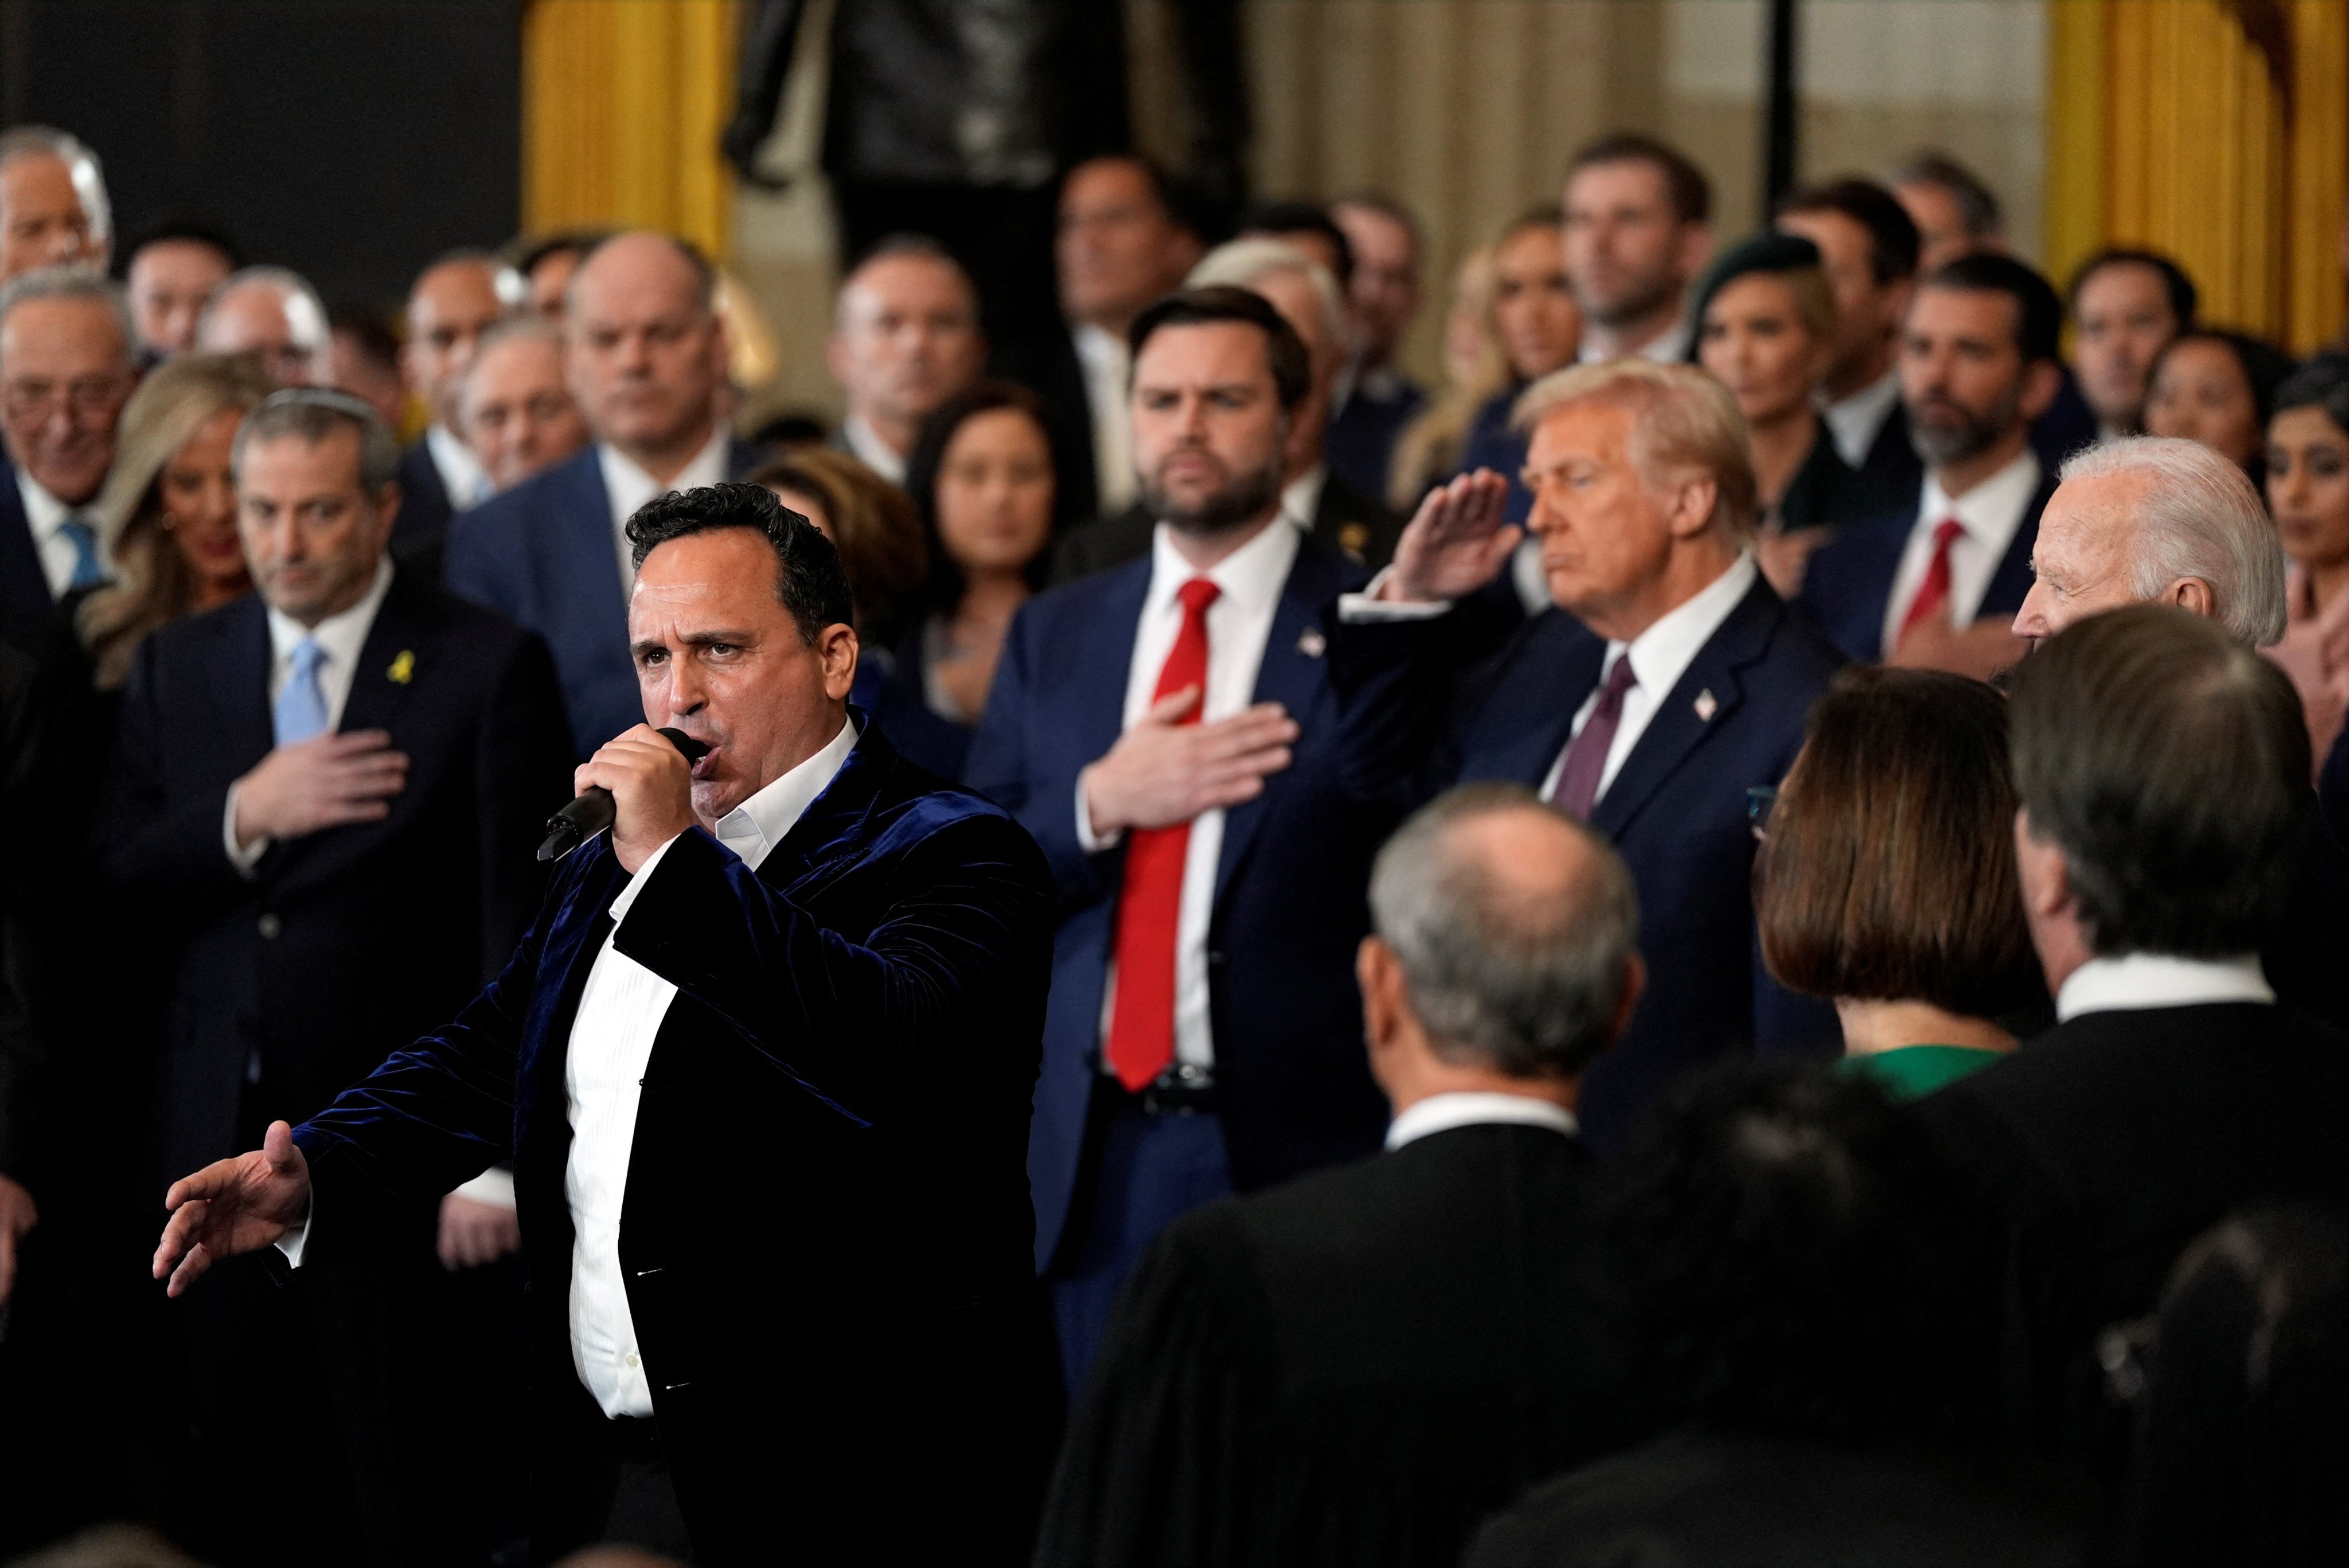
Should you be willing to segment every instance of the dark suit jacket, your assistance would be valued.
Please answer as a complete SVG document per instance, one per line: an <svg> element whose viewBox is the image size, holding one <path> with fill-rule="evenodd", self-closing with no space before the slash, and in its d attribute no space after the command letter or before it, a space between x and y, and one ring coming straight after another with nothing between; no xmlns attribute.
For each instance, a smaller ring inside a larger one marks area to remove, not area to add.
<svg viewBox="0 0 2349 1568"><path fill-rule="evenodd" d="M431 548L442 540L455 509L425 438L419 438L404 452L398 475L402 501L393 524L392 541L394 547L409 552Z"/></svg>
<svg viewBox="0 0 2349 1568"><path fill-rule="evenodd" d="M2031 442L2048 472L2053 475L2069 457L2098 441L2100 428L2094 411L2089 408L2068 365L2058 365L2062 376L2054 400L2032 426Z"/></svg>
<svg viewBox="0 0 2349 1568"><path fill-rule="evenodd" d="M625 591L620 575L618 550L595 444L577 455L496 495L451 522L446 560L447 583L452 591L499 611L543 637L553 652L573 729L574 752L583 759L615 735L644 721L641 699L628 646ZM738 477L757 464L759 451L739 441L730 444L727 472Z"/></svg>
<svg viewBox="0 0 2349 1568"><path fill-rule="evenodd" d="M1883 1443L1849 1447L1718 1429L1683 1429L1558 1478L1493 1518L1477 1532L1464 1560L1466 1568L1866 1568L1966 1564L1975 1568L2072 1568L2082 1560L2084 1512L2080 1494L2059 1480L2009 1462L1915 1451Z"/></svg>
<svg viewBox="0 0 2349 1568"><path fill-rule="evenodd" d="M58 625L57 599L51 592L17 484L16 472L4 452L0 452L0 639L38 662L47 659L55 649Z"/></svg>
<svg viewBox="0 0 2349 1568"><path fill-rule="evenodd" d="M1870 663L1884 658L1883 626L1895 577L1919 517L1920 491L1898 506L1850 524L1810 558L1796 604L1847 658ZM2009 620L2019 610L2034 580L2030 564L2040 516L2057 484L2054 469L2047 468L2027 504L2020 524L1992 576L1977 612L1977 620Z"/></svg>
<svg viewBox="0 0 2349 1568"><path fill-rule="evenodd" d="M990 372L1030 389L1042 404L1056 475L1055 529L1065 535L1101 515L1100 483L1096 469L1092 419L1082 368L1075 348L1071 327L1062 323L1027 340L999 344L991 359Z"/></svg>
<svg viewBox="0 0 2349 1568"><path fill-rule="evenodd" d="M160 1060L154 1169L165 1180L239 1151L241 1128L313 1114L389 1053L460 1006L499 967L535 908L544 878L532 857L548 813L569 795L567 740L551 663L542 641L498 617L396 575L360 655L340 729L384 728L410 762L406 785L385 821L335 828L270 846L247 880L228 861L222 840L226 790L271 750L270 635L258 596L157 629L135 659L98 827L109 881L160 948L150 961L171 971ZM258 1053L259 1080L247 1084L247 1062Z"/></svg>
<svg viewBox="0 0 2349 1568"><path fill-rule="evenodd" d="M1324 439L1324 451L1332 472L1373 498L1388 494L1393 449L1399 433L1427 404L1425 390L1409 379L1396 378L1391 397L1375 397L1359 382L1331 419Z"/></svg>
<svg viewBox="0 0 2349 1568"><path fill-rule="evenodd" d="M1754 843L1747 818L1746 789L1779 781L1801 745L1808 708L1832 678L1840 658L1759 578L1668 694L1593 812L1592 822L1624 855L1638 888L1648 987L1623 1040L1592 1067L1578 1108L1586 1134L1602 1149L1620 1138L1638 1114L1682 1072L1723 1051L1838 1051L1837 1020L1824 1004L1786 992L1765 974L1755 944L1750 882ZM1343 780L1356 797L1417 804L1455 781L1506 780L1538 789L1568 743L1575 713L1601 677L1606 641L1555 607L1529 619L1497 655L1464 670L1464 648L1477 631L1459 611L1432 620L1332 626L1330 677L1344 702Z"/></svg>
<svg viewBox="0 0 2349 1568"><path fill-rule="evenodd" d="M1032 1523L1040 1459L1019 1424L1028 1370L1045 1386L1029 1264L1030 1220L1022 1162L1047 976L1050 881L1034 845L1002 812L912 767L868 727L837 775L754 873L700 828L674 841L615 933L616 949L678 987L649 1055L628 1169L620 1243L627 1298L677 1491L703 1563L771 1563L782 1540L811 1562L1001 1562ZM315 1175L321 1249L400 1194L440 1191L492 1160L513 1160L529 1281L533 1348L533 1559L551 1562L600 1524L592 1490L605 1423L574 1373L567 1325L574 1236L564 1181L573 1133L565 1107L565 1062L579 999L627 877L602 836L562 863L535 924L490 987L296 1131Z"/></svg>
<svg viewBox="0 0 2349 1568"><path fill-rule="evenodd" d="M1265 649L1254 700L1282 702L1302 729L1290 767L1268 778L1263 794L1226 813L1208 942L1212 1027L1232 1178L1244 1191L1375 1150L1386 1122L1384 1099L1368 1077L1353 955L1368 926L1366 894L1370 861L1398 816L1389 804L1351 802L1340 791L1335 764L1338 710L1327 680L1319 618L1340 592L1365 580L1359 567L1306 539L1281 595ZM1076 777L1120 737L1135 628L1152 572L1147 559L1040 595L1021 608L1007 639L988 705L967 763L969 784L1009 809L1042 846L1056 883L1059 923L1029 1169L1037 1211L1037 1265L1048 1266L1077 1194L1123 867L1123 847L1088 856L1076 839Z"/></svg>
<svg viewBox="0 0 2349 1568"><path fill-rule="evenodd" d="M2021 1315L2019 1386L2029 1392L2020 1416L2041 1442L2075 1449L2093 1446L2098 1380L2088 1361L2095 1335L2107 1324L2151 1313L2163 1281L2187 1243L2233 1210L2249 1204L2303 1199L2339 1204L2349 1197L2349 1035L2285 1005L2222 1004L2085 1014L2032 1039L2009 1059L1915 1103L1913 1113L2011 1230Z"/></svg>
<svg viewBox="0 0 2349 1568"><path fill-rule="evenodd" d="M1381 503L1330 470L1317 503L1311 533L1314 538L1373 573L1389 563L1404 523ZM1064 583L1150 556L1155 523L1139 501L1116 517L1100 519L1064 536L1055 550L1052 582Z"/></svg>
<svg viewBox="0 0 2349 1568"><path fill-rule="evenodd" d="M1896 511L1905 506L1913 508L1923 481L1923 462L1911 445L1905 405L1896 400L1857 472L1872 504L1870 510Z"/></svg>
<svg viewBox="0 0 2349 1568"><path fill-rule="evenodd" d="M1065 1447L1038 1563L1079 1568L1206 1563L1361 1567L1453 1563L1478 1519L1547 1475L1605 1451L1629 1436L1623 1324L1588 1200L1592 1161L1577 1140L1547 1128L1484 1124L1436 1133L1368 1161L1183 1217L1154 1244L1122 1296Z"/></svg>
<svg viewBox="0 0 2349 1568"><path fill-rule="evenodd" d="M1516 382L1496 393L1479 410L1465 437L1457 472L1466 473L1486 467L1501 474L1509 485L1504 517L1512 524L1524 524L1531 514L1532 494L1520 481L1529 444L1526 434L1510 430L1510 415L1527 383Z"/></svg>
<svg viewBox="0 0 2349 1568"><path fill-rule="evenodd" d="M53 1097L55 1050L50 1037L36 1024L28 997L34 960L28 945L44 923L47 867L36 844L51 820L43 794L41 689L32 659L0 642L0 1174L26 1186L35 1185L53 1127L47 1115Z"/></svg>

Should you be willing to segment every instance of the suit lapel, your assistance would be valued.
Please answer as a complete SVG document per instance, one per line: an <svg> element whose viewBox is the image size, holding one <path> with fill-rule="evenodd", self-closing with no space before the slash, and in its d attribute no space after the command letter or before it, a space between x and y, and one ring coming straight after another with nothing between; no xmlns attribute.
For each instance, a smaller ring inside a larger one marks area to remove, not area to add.
<svg viewBox="0 0 2349 1568"><path fill-rule="evenodd" d="M1495 743L1481 746L1474 774L1480 778L1511 781L1538 790L1568 742L1574 717L1597 685L1602 671L1607 643L1561 609L1545 609L1525 634L1532 645L1516 657L1520 667L1538 671L1547 665L1556 670L1540 692L1531 694L1526 706L1540 713L1540 721L1517 727ZM1542 645L1555 642L1565 645L1553 653L1545 650Z"/></svg>
<svg viewBox="0 0 2349 1568"><path fill-rule="evenodd" d="M2040 518L2056 486L2054 474L2044 474L1984 593L1977 618L2019 610L2035 578L2031 566Z"/></svg>
<svg viewBox="0 0 2349 1568"><path fill-rule="evenodd" d="M1591 824L1616 838L1708 733L1729 722L1743 700L1737 671L1762 654L1781 611L1767 584L1758 579L1702 649L1661 702L1593 810Z"/></svg>
<svg viewBox="0 0 2349 1568"><path fill-rule="evenodd" d="M206 654L206 680L212 696L218 744L233 775L240 775L266 755L275 743L270 689L274 656L264 603L257 593L247 596L214 624Z"/></svg>
<svg viewBox="0 0 2349 1568"><path fill-rule="evenodd" d="M554 552L554 562L567 586L551 597L551 602L574 605L595 641L625 649L626 646L626 589L620 574L618 545L611 525L610 500L603 480L597 448L591 445L574 462L571 496L562 504L545 511L551 530L560 535L560 547Z"/></svg>
<svg viewBox="0 0 2349 1568"><path fill-rule="evenodd" d="M391 730L418 672L430 651L421 647L429 631L414 618L404 576L397 574L360 651L338 729L346 733L370 729Z"/></svg>
<svg viewBox="0 0 2349 1568"><path fill-rule="evenodd" d="M1340 586L1334 555L1304 541L1282 589L1270 627L1253 698L1255 703L1279 702L1299 723L1309 722L1326 676L1325 645L1319 626L1321 610L1336 595ZM1213 898L1219 902L1252 839L1276 802L1286 794L1295 770L1293 766L1268 776L1262 794L1226 810Z"/></svg>

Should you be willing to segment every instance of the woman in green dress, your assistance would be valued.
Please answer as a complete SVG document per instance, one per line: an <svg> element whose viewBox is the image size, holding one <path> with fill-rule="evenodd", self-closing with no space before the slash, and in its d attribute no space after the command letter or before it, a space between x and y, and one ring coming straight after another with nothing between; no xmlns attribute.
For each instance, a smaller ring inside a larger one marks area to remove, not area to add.
<svg viewBox="0 0 2349 1568"><path fill-rule="evenodd" d="M1836 1002L1846 1044L1846 1070L1876 1076L1897 1099L1912 1099L1990 1064L2015 1046L2015 1021L2045 1008L2045 993L2027 930L2013 856L2016 805L2009 773L2003 699L1988 687L1958 676L1924 670L1856 666L1844 671L1811 711L1804 746L1775 796L1757 791L1756 905L1761 950L1772 974L1791 989Z"/></svg>

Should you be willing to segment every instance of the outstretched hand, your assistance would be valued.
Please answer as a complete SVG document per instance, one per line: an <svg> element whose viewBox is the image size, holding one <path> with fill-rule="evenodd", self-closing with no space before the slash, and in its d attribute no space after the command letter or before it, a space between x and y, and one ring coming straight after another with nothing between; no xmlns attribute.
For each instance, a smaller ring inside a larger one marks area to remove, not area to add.
<svg viewBox="0 0 2349 1568"><path fill-rule="evenodd" d="M1409 604L1459 599L1485 586L1502 571L1526 531L1503 518L1509 488L1505 477L1490 469L1480 469L1435 488L1427 494L1399 539L1392 567L1379 590L1381 599Z"/></svg>
<svg viewBox="0 0 2349 1568"><path fill-rule="evenodd" d="M305 1158L293 1141L291 1126L281 1120L269 1125L262 1149L216 1162L172 1184L164 1200L171 1214L153 1258L151 1277L169 1280L167 1295L181 1296L215 1261L271 1245L307 1215L312 1197Z"/></svg>

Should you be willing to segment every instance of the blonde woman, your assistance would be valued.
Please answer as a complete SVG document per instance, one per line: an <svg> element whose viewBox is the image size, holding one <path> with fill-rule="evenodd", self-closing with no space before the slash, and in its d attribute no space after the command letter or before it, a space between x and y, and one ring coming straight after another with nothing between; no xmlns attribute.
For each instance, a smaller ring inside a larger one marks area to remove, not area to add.
<svg viewBox="0 0 2349 1568"><path fill-rule="evenodd" d="M1489 399L1509 380L1509 373L1491 319L1495 282L1495 247L1486 244L1469 253L1457 270L1444 327L1444 353L1446 384L1425 410L1413 419L1398 435L1391 462L1388 503L1408 517L1427 490L1456 471L1471 426Z"/></svg>
<svg viewBox="0 0 2349 1568"><path fill-rule="evenodd" d="M75 626L102 691L121 687L141 638L173 618L229 602L251 588L236 526L236 504L229 456L238 424L276 385L249 357L194 353L171 360L150 372L127 403L119 424L116 462L95 507L107 554L117 565L114 581L91 592L77 609Z"/></svg>

